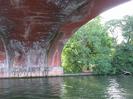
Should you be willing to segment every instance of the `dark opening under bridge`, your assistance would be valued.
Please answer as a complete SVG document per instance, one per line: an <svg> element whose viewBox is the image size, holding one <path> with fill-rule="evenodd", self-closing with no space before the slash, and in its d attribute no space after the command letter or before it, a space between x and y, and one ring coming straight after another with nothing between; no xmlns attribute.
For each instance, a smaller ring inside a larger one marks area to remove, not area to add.
<svg viewBox="0 0 133 99"><path fill-rule="evenodd" d="M63 73L63 71L60 67L61 63L61 55L62 49L67 41L78 28L96 16L102 12L119 4L125 2L130 1L128 0L0 0L0 77L10 77L37 76L41 76L49 74L50 75L59 75Z"/></svg>

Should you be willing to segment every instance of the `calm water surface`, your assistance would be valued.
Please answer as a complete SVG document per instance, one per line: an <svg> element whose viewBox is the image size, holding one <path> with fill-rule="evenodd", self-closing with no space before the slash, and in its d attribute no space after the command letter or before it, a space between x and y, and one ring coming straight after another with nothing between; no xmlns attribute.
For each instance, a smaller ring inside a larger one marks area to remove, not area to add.
<svg viewBox="0 0 133 99"><path fill-rule="evenodd" d="M133 99L133 76L89 76L83 77L77 77L53 78L47 78L27 79L1 79L0 82L0 99Z"/></svg>

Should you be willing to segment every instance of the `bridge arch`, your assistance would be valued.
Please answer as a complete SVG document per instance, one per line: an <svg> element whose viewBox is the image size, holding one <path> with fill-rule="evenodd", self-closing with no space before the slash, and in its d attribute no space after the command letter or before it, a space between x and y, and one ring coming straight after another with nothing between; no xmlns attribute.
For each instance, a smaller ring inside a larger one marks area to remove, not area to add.
<svg viewBox="0 0 133 99"><path fill-rule="evenodd" d="M52 68L55 67L59 67L61 64L61 53L64 46L67 41L74 33L77 29L90 20L95 17L102 12L124 2L131 1L129 0L0 0L0 38L2 41L1 46L3 46L0 51L0 56L5 58L4 62L2 57L2 59L1 65L2 64L6 64L6 65L3 70L3 66L1 70L8 72L7 74L11 72L11 73L18 72L18 68L19 68L20 72L25 73L25 71L32 71L36 72L36 70L40 70L45 71L44 67L48 67ZM17 68L15 70L14 72L14 68ZM7 54L2 54L5 53Z"/></svg>
<svg viewBox="0 0 133 99"><path fill-rule="evenodd" d="M107 10L124 2L128 2L125 0L102 0L100 1L94 0L88 4L86 8L82 7L84 8L82 10L80 14L79 12L79 15L82 16L82 18L78 20L76 20L75 17L77 15L73 15L72 17L74 16L73 20L74 19L75 19L74 21L67 23L62 26L61 27L59 31L59 33L57 37L55 37L55 40L52 45L50 49L50 51L48 55L49 55L48 58L49 61L48 62L49 66L60 66L61 64L61 53L64 46L64 45L68 40L74 33L74 32L87 22L95 17L101 13ZM82 11L84 12L85 12L83 15ZM53 50L54 48L54 52Z"/></svg>

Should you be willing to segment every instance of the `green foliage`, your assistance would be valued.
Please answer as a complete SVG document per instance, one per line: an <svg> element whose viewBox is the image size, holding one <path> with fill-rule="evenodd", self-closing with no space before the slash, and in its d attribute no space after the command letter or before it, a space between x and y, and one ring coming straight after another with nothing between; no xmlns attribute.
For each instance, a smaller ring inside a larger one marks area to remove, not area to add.
<svg viewBox="0 0 133 99"><path fill-rule="evenodd" d="M120 72L129 71L127 72L132 72L133 74L133 45L128 45L127 44L123 45L117 46L116 53L112 62L113 65L116 69L118 73Z"/></svg>
<svg viewBox="0 0 133 99"><path fill-rule="evenodd" d="M124 37L124 39L123 43L117 46L116 49L115 55L113 59L112 63L114 67L115 69L116 67L117 72L122 72L126 71L127 73L127 71L133 73L133 16L125 16L122 20L118 20L120 21L115 23L116 25L119 24L120 24L119 27L121 28L123 37Z"/></svg>
<svg viewBox="0 0 133 99"><path fill-rule="evenodd" d="M62 55L62 59L63 61L62 66L63 66L65 71L68 72L74 73L77 72L82 72L82 71L84 68L94 72L99 73L106 74L111 72L112 71L111 60L112 57L111 56L112 39L108 36L107 31L104 27L100 22L100 18L98 16L97 18L88 23L78 30L74 36L69 40L64 49Z"/></svg>
<svg viewBox="0 0 133 99"><path fill-rule="evenodd" d="M123 19L119 20L111 20L105 24L105 26L100 23L100 18L98 17L95 19L91 21L78 30L74 36L69 40L64 49L62 55L63 64L61 65L63 66L65 71L70 73L81 72L85 69L88 69L93 72L99 74L114 74L118 73L127 72L133 73L133 16L125 16ZM114 36L119 32L121 32L124 38L123 42L121 44L117 44L117 36ZM107 31L109 31L113 34L114 34L113 38L110 38Z"/></svg>

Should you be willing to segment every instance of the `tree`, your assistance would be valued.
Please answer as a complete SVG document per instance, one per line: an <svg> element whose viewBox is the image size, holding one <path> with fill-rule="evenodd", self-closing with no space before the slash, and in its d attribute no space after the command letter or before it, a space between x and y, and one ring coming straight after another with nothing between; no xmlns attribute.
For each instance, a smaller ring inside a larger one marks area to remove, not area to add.
<svg viewBox="0 0 133 99"><path fill-rule="evenodd" d="M63 66L65 71L68 72L82 72L82 71L84 68L89 69L89 70L97 73L101 73L106 74L112 72L111 60L112 58L111 53L112 55L111 47L112 49L112 40L110 36L109 38L107 31L101 23L100 21L100 17L96 17L98 18L94 19L88 23L86 24L78 30L74 36L70 39L64 48L62 55L62 59L63 61L62 66Z"/></svg>
<svg viewBox="0 0 133 99"><path fill-rule="evenodd" d="M124 41L119 45L117 45L115 49L116 49L116 50L112 63L113 67L117 69L115 70L120 73L121 72L126 72L124 71L132 72L133 74L133 16L125 16L123 19L119 20L115 20L115 23L114 20L112 20L109 22L108 23L108 27L110 24L110 27L113 27L113 31L115 31L115 29L119 27L121 30L122 34L124 38ZM114 24L111 24L109 23L113 23L114 21Z"/></svg>

